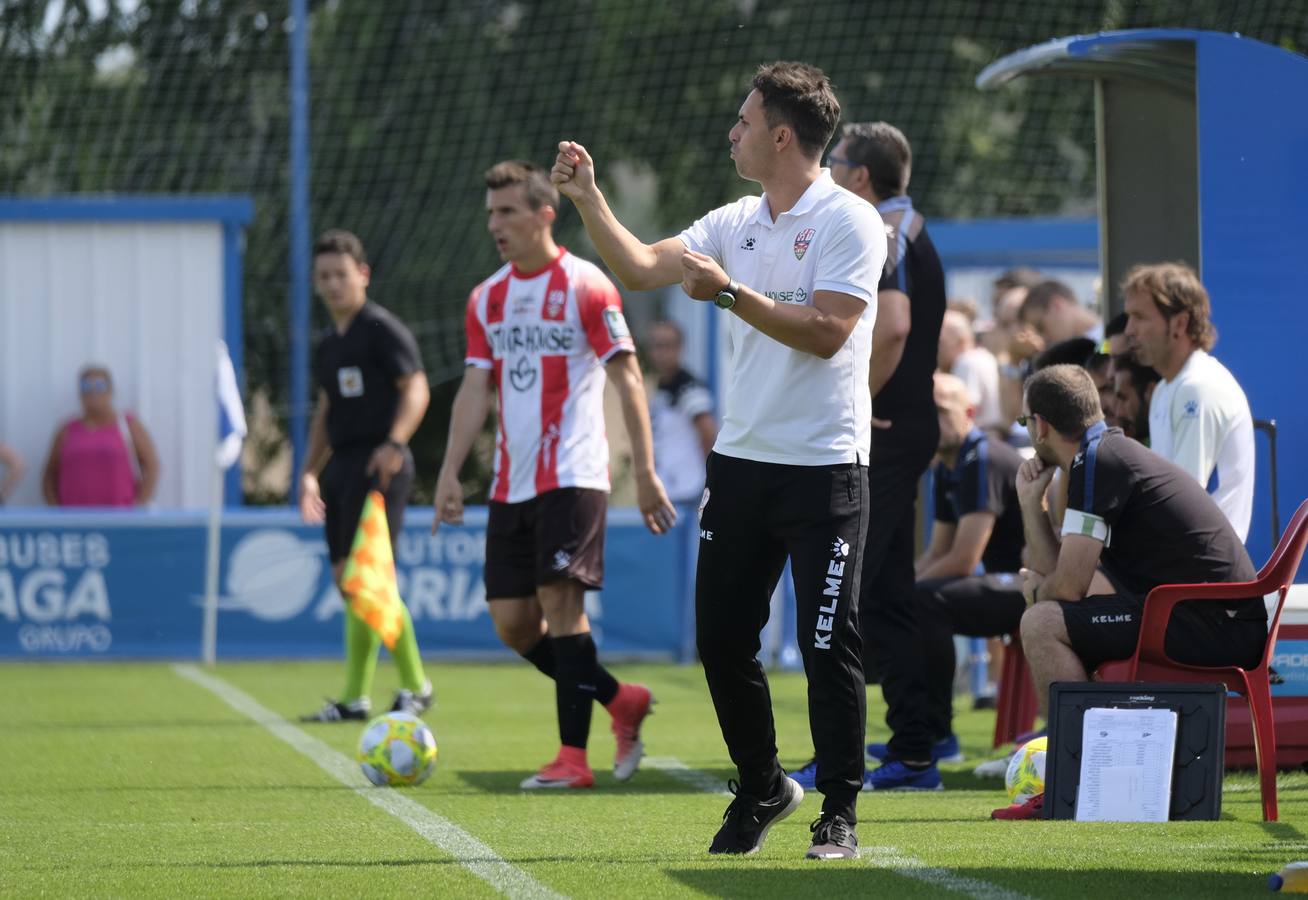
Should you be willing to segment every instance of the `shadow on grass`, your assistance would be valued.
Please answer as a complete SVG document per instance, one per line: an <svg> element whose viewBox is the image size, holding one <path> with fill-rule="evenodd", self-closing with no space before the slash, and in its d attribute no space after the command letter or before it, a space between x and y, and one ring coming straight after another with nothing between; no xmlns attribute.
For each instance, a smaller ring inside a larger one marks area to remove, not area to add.
<svg viewBox="0 0 1308 900"><path fill-rule="evenodd" d="M644 767L628 782L617 782L610 772L596 769L595 774L595 791L569 791L570 796L598 792L606 795L617 793L670 795L707 794L705 786L676 778L670 771ZM452 774L480 792L520 794L527 792L520 788L520 783L534 771L524 770L461 770ZM695 770L706 775L709 781L717 781L725 791L728 778L735 778L735 771L724 769Z"/></svg>
<svg viewBox="0 0 1308 900"><path fill-rule="evenodd" d="M736 860L737 864L718 864L711 868L665 869L667 876L700 893L718 897L779 898L853 896L889 896L907 899L961 895L983 896L1074 897L1161 896L1195 898L1267 895L1266 876L1202 870L1176 871L1097 868L1052 871L1024 869L981 868L883 867L866 858L855 861L811 862L801 867L754 866L748 858Z"/></svg>

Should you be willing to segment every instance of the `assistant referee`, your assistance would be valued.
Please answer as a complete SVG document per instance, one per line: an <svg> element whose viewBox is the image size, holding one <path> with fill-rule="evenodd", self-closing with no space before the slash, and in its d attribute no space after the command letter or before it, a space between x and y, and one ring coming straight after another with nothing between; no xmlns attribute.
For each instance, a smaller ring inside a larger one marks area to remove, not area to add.
<svg viewBox="0 0 1308 900"><path fill-rule="evenodd" d="M324 523L333 576L338 587L369 490L379 489L384 497L391 542L397 542L414 474L414 462L407 443L420 424L429 401L429 388L414 335L391 313L368 299L367 290L371 273L361 240L349 231L331 230L318 237L313 246L313 282L331 317L332 325L318 345L314 374L319 390L300 486L300 510L306 523ZM380 642L376 633L349 609L348 602L344 613L347 678L343 694L303 720L328 722L367 719L371 707L370 690ZM425 676L408 609L403 610L404 626L392 653L402 682L391 709L419 714L431 705L432 688Z"/></svg>

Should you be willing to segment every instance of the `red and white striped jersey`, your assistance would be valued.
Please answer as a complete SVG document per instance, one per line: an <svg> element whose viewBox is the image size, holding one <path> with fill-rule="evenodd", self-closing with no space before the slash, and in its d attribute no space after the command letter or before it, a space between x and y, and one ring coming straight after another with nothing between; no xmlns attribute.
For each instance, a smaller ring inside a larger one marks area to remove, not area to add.
<svg viewBox="0 0 1308 900"><path fill-rule="evenodd" d="M561 249L560 255L542 270L524 273L509 263L473 290L466 307L467 365L491 370L499 398L498 423L492 501L517 503L561 486L609 490L609 452L603 417L604 365L616 352L635 351L616 288L596 266Z"/></svg>

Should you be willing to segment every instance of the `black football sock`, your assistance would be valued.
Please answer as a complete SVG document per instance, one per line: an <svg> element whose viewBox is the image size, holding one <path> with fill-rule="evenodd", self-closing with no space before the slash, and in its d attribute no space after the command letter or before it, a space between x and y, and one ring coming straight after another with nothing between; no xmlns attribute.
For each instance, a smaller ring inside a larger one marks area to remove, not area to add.
<svg viewBox="0 0 1308 900"><path fill-rule="evenodd" d="M606 706L615 699L619 689L619 683L605 668L596 661L595 668L595 699L601 704Z"/></svg>
<svg viewBox="0 0 1308 900"><path fill-rule="evenodd" d="M552 679L555 677L556 667L553 644L547 634L530 650L520 655L543 674ZM615 699L619 689L619 682L605 669L597 663L595 682L597 701L606 706Z"/></svg>
<svg viewBox="0 0 1308 900"><path fill-rule="evenodd" d="M562 745L584 749L587 745L593 704L596 698L596 680L597 658L595 645L589 631L575 635L552 638L556 669L555 680L558 723Z"/></svg>
<svg viewBox="0 0 1308 900"><path fill-rule="evenodd" d="M556 673L556 666L553 642L548 635L544 635L531 650L519 654L525 659L532 664L543 674L554 680Z"/></svg>

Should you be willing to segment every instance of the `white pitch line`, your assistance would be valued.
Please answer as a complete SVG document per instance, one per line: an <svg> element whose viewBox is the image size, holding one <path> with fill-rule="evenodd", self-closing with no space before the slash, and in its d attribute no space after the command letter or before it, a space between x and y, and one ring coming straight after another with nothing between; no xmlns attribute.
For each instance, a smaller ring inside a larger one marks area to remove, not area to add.
<svg viewBox="0 0 1308 900"><path fill-rule="evenodd" d="M530 900L563 897L503 859L491 848L437 813L394 790L376 788L367 783L356 763L323 742L301 730L228 683L191 665L179 664L172 667L178 675L211 692L233 709L245 715L312 761L336 780L408 826L428 841L450 855L455 861L505 896Z"/></svg>
<svg viewBox="0 0 1308 900"><path fill-rule="evenodd" d="M721 780L712 776L705 772L689 767L678 759L667 757L645 757L642 761L642 766L659 770L673 778L706 793L717 793L728 797L733 796L725 787Z"/></svg>
<svg viewBox="0 0 1308 900"><path fill-rule="evenodd" d="M886 846L860 847L861 856L874 866L942 889L956 892L980 900L1029 900L1026 896L979 879L963 876L945 868L930 866L920 859L902 854L897 848Z"/></svg>
<svg viewBox="0 0 1308 900"><path fill-rule="evenodd" d="M875 867L885 869L901 876L923 882L934 887L955 892L980 900L1031 900L1024 895L981 880L961 875L944 868L930 866L920 859L901 853L897 848L886 846L860 847L860 857ZM646 757L643 764L707 793L730 794L722 788L720 780L703 771L692 768L673 757Z"/></svg>

